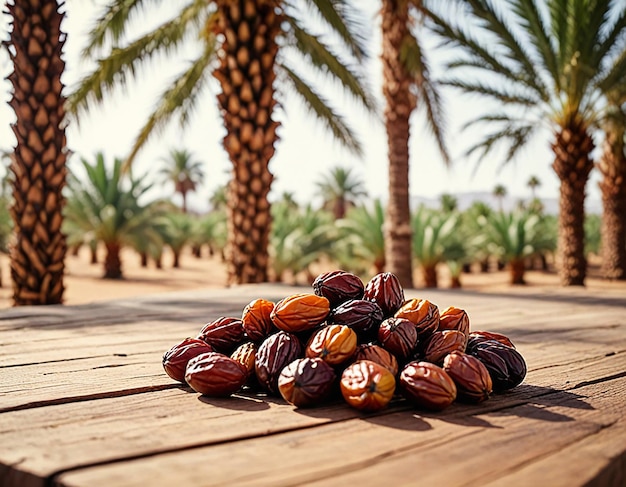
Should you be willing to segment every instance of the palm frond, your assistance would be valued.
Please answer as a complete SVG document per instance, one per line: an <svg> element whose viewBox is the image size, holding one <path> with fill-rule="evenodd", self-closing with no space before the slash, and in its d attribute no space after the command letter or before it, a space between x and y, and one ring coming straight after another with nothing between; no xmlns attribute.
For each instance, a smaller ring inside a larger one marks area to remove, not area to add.
<svg viewBox="0 0 626 487"><path fill-rule="evenodd" d="M363 34L365 28L354 15L354 8L349 1L343 0L305 0L311 9L320 16L321 20L336 33L357 60L363 60L367 58L367 51L366 46L367 39Z"/></svg>
<svg viewBox="0 0 626 487"><path fill-rule="evenodd" d="M194 2L182 11L180 15L173 19L160 25L156 28L123 48L113 47L109 56L98 60L96 69L81 80L75 90L68 96L66 109L69 113L75 114L80 110L88 110L91 103L99 103L103 101L105 93L109 92L118 84L124 85L129 77L133 78L138 67L158 53L162 52L166 54L173 52L185 38L187 33L190 32L189 25L197 21L201 11L202 2Z"/></svg>
<svg viewBox="0 0 626 487"><path fill-rule="evenodd" d="M314 114L332 133L338 141L355 154L361 156L363 152L361 145L352 131L340 115L335 112L322 97L315 92L310 86L291 69L283 64L278 64L279 68L284 72L287 81L289 81L297 94L301 96L310 112Z"/></svg>
<svg viewBox="0 0 626 487"><path fill-rule="evenodd" d="M317 36L312 35L300 26L293 17L288 17L288 21L291 27L294 38L294 47L298 49L314 66L321 69L326 73L341 83L342 86L363 103L368 110L372 111L376 108L376 104L375 100L369 91L364 88L365 84L365 80L358 76L353 68L348 66L345 62L338 58L324 43L319 40Z"/></svg>
<svg viewBox="0 0 626 487"><path fill-rule="evenodd" d="M476 93L487 96L508 104L511 103L527 107L534 107L540 102L529 93L527 96L510 91L507 86L490 86L480 81L469 81L459 78L450 78L442 81L442 84L460 89L466 93Z"/></svg>
<svg viewBox="0 0 626 487"><path fill-rule="evenodd" d="M446 125L445 122L446 118L441 95L438 87L432 80L428 61L417 36L407 36L403 41L401 48L400 59L404 64L408 72L413 76L416 81L416 87L420 95L419 99L424 105L426 112L426 118L427 124L434 136L442 156L446 165L450 166L450 157L445 140Z"/></svg>
<svg viewBox="0 0 626 487"><path fill-rule="evenodd" d="M537 126L529 124L518 126L512 124L508 124L503 128L486 135L481 139L465 151L465 156L470 157L475 153L480 151L477 161L478 165L496 146L501 145L508 146L507 154L502 163L503 166L513 161L522 148L534 134Z"/></svg>
<svg viewBox="0 0 626 487"><path fill-rule="evenodd" d="M140 131L124 164L124 171L130 167L137 153L144 145L152 134L162 130L176 112L181 112L182 124L188 117L188 113L191 109L198 92L202 89L208 73L208 67L215 55L215 43L207 42L201 55L190 64L189 68L185 71L164 91L156 108Z"/></svg>

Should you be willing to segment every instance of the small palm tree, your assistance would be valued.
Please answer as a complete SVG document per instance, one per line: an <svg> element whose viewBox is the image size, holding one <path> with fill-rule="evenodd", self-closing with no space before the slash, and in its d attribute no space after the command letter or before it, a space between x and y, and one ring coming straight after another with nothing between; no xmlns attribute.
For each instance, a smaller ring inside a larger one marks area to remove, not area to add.
<svg viewBox="0 0 626 487"><path fill-rule="evenodd" d="M352 169L341 167L334 167L327 176L324 176L321 181L317 182L318 193L320 194L324 202L324 208L332 212L337 220L344 217L348 209L355 206L359 199L367 195L363 181L352 173Z"/></svg>
<svg viewBox="0 0 626 487"><path fill-rule="evenodd" d="M220 185L214 190L209 199L209 203L212 211L226 211L227 205L227 185Z"/></svg>
<svg viewBox="0 0 626 487"><path fill-rule="evenodd" d="M441 209L445 213L451 213L457 210L458 206L458 200L455 196L446 193L441 195L440 200Z"/></svg>
<svg viewBox="0 0 626 487"><path fill-rule="evenodd" d="M185 149L180 150L176 149L171 149L167 158L163 159L166 165L160 172L164 183L173 183L176 192L180 194L182 198L182 211L187 214L187 194L196 190L197 186L203 181L205 175L202 162L193 160L193 154Z"/></svg>
<svg viewBox="0 0 626 487"><path fill-rule="evenodd" d="M529 179L527 183L527 186L531 189L532 197L534 200L536 197L536 188L542 185L540 181L537 176L532 175Z"/></svg>
<svg viewBox="0 0 626 487"><path fill-rule="evenodd" d="M460 240L456 238L455 230L460 222L457 214L443 214L421 206L412 217L413 243L413 254L421 266L425 288L436 288L438 284L437 268L440 263L450 260L460 260L463 256L464 251Z"/></svg>
<svg viewBox="0 0 626 487"><path fill-rule="evenodd" d="M164 229L163 235L165 244L172 250L173 256L173 262L172 266L175 268L180 268L180 257L184 247L192 242L194 235L194 218L184 213L176 212L167 212L162 218Z"/></svg>
<svg viewBox="0 0 626 487"><path fill-rule="evenodd" d="M97 153L93 165L85 159L80 159L87 175L86 181L80 181L75 177L71 177L69 187L70 193L65 215L68 224L81 229L86 234L92 234L97 241L103 243L106 249L104 265L104 278L117 279L122 278L122 264L119 251L126 245L131 246L133 241L138 238L151 239L154 234L153 222L156 217L149 207L140 203L140 198L151 187L140 180L123 177L121 172L123 160L116 158L111 169L106 168L103 153Z"/></svg>
<svg viewBox="0 0 626 487"><path fill-rule="evenodd" d="M493 196L497 199L499 207L499 211L502 212L503 210L503 200L507 194L507 192L506 187L500 184L499 184L494 187L493 194Z"/></svg>
<svg viewBox="0 0 626 487"><path fill-rule="evenodd" d="M526 268L525 260L547 250L553 250L556 244L555 240L545 231L541 222L541 218L537 215L520 212L504 213L493 213L488 221L486 229L486 237L494 255L501 257L510 266L510 284L525 284L524 276Z"/></svg>
<svg viewBox="0 0 626 487"><path fill-rule="evenodd" d="M383 228L385 221L385 211L380 199L375 199L372 205L363 204L348 211L345 218L336 222L341 234L334 248L333 256L337 259L341 267L360 275L371 274L372 270L376 274L383 272L385 268L385 248Z"/></svg>

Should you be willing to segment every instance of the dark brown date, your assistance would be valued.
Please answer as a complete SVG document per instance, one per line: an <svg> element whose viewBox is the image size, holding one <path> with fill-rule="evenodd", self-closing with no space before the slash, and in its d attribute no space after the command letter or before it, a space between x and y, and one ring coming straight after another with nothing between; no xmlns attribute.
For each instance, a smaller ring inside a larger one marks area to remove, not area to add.
<svg viewBox="0 0 626 487"><path fill-rule="evenodd" d="M321 274L314 280L313 285L314 293L319 296L323 296L329 300L331 309L335 308L343 302L354 299L362 299L364 291L364 285L360 278L354 274L341 270L336 270Z"/></svg>
<svg viewBox="0 0 626 487"><path fill-rule="evenodd" d="M517 350L495 341L485 341L476 345L471 348L470 353L482 362L488 370L492 380L494 391L499 392L508 390L520 384L523 380L527 371L527 367L524 358Z"/></svg>
<svg viewBox="0 0 626 487"><path fill-rule="evenodd" d="M363 344L358 346L354 357L355 361L362 360L368 360L376 363L388 369L395 377L398 373L398 363L396 358L393 354L382 347L374 344Z"/></svg>
<svg viewBox="0 0 626 487"><path fill-rule="evenodd" d="M212 347L205 342L201 340L193 338L188 338L170 348L163 356L162 364L168 376L177 381L184 383L187 364L191 359L201 354L213 351Z"/></svg>
<svg viewBox="0 0 626 487"><path fill-rule="evenodd" d="M423 362L415 361L407 364L400 374L399 387L401 392L404 397L417 406L433 410L440 410L450 405L456 398L457 391L455 383L449 375L441 368L436 365L429 362Z"/></svg>
<svg viewBox="0 0 626 487"><path fill-rule="evenodd" d="M425 361L430 362L434 364L441 365L445 356L454 351L465 352L466 335L460 331L454 330L445 330L443 331L438 331L432 334L423 348L423 357Z"/></svg>
<svg viewBox="0 0 626 487"><path fill-rule="evenodd" d="M492 381L488 371L482 362L473 356L461 352L455 351L445 357L443 364L443 368L453 380L457 388L457 395L460 400L474 403L478 403L488 399L492 391Z"/></svg>
<svg viewBox="0 0 626 487"><path fill-rule="evenodd" d="M381 346L396 356L399 361L404 361L413 354L417 345L418 336L415 325L407 319L403 318L395 318L391 317L384 320L381 324L378 331L378 340Z"/></svg>
<svg viewBox="0 0 626 487"><path fill-rule="evenodd" d="M301 358L293 361L283 368L278 379L278 386L281 396L288 402L297 407L305 407L318 404L327 397L332 390L336 375L332 367L321 359L317 358Z"/></svg>
<svg viewBox="0 0 626 487"><path fill-rule="evenodd" d="M202 340L209 344L215 351L226 354L230 354L244 339L244 332L242 320L234 317L221 317L214 321L206 324L201 329L197 338Z"/></svg>
<svg viewBox="0 0 626 487"><path fill-rule="evenodd" d="M502 334L494 332L484 331L474 331L470 332L468 342L468 348L470 348L470 342L474 345L481 342L489 340L494 340L504 345L512 348L516 348L511 340L506 336Z"/></svg>
<svg viewBox="0 0 626 487"><path fill-rule="evenodd" d="M290 333L280 331L268 337L259 347L256 354L255 363L255 371L259 384L265 389L271 393L277 395L279 394L278 385L278 379L284 367L302 355L302 346L297 337Z"/></svg>
<svg viewBox="0 0 626 487"><path fill-rule="evenodd" d="M197 392L209 396L228 396L238 391L244 384L248 376L247 371L243 365L227 356L217 352L210 352L198 356L188 362L185 379L189 386Z"/></svg>
<svg viewBox="0 0 626 487"><path fill-rule="evenodd" d="M378 304L372 301L364 300L350 300L343 303L333 310L329 316L328 321L333 324L348 326L356 332L360 342L367 341L368 335L376 335L379 326L383 319L383 314Z"/></svg>
<svg viewBox="0 0 626 487"><path fill-rule="evenodd" d="M393 273L386 272L375 275L367 284L364 291L364 299L376 302L382 310L384 317L388 317L393 316L405 301L403 289L397 277Z"/></svg>

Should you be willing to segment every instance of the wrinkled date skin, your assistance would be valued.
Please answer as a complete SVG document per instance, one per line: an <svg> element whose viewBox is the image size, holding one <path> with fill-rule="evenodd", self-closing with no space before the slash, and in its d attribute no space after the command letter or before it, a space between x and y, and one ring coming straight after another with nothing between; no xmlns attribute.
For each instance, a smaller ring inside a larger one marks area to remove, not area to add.
<svg viewBox="0 0 626 487"><path fill-rule="evenodd" d="M500 392L514 388L522 382L527 372L527 367L524 359L518 351L512 348L495 341L486 341L476 345L471 348L470 353L482 362L488 370L492 380L494 391Z"/></svg>
<svg viewBox="0 0 626 487"><path fill-rule="evenodd" d="M456 399L457 391L456 385L450 376L441 368L436 365L429 362L423 362L415 361L410 363L401 371L399 382L399 387L403 396L411 402L419 407L434 410L441 410L447 407Z"/></svg>
<svg viewBox="0 0 626 487"><path fill-rule="evenodd" d="M398 375L398 363L396 358L393 354L382 347L374 344L363 344L358 346L355 355L355 361L364 360L368 360L376 363L388 369L394 377Z"/></svg>
<svg viewBox="0 0 626 487"><path fill-rule="evenodd" d="M314 294L302 293L290 296L283 299L277 303L271 313L271 320L278 329L292 333L310 330L321 324L329 314L330 306L328 299L322 296L317 296Z"/></svg>
<svg viewBox="0 0 626 487"><path fill-rule="evenodd" d="M213 351L212 347L205 342L201 340L193 338L188 338L170 348L163 356L162 364L168 376L177 381L185 383L185 373L188 362L192 359L199 355Z"/></svg>
<svg viewBox="0 0 626 487"><path fill-rule="evenodd" d="M390 401L395 391L395 378L388 369L374 362L362 360L353 363L345 369L341 377L340 386L341 392L346 402L351 406L357 409L370 412L377 411L384 409Z"/></svg>
<svg viewBox="0 0 626 487"><path fill-rule="evenodd" d="M255 371L259 384L265 389L276 396L279 392L278 387L278 379L283 368L296 359L301 357L302 353L302 346L298 339L295 335L282 331L268 337L259 347L256 354L255 363Z"/></svg>
<svg viewBox="0 0 626 487"><path fill-rule="evenodd" d="M441 311L438 331L449 330L456 330L462 332L466 337L466 341L469 334L470 324L469 318L465 310L450 306L442 312Z"/></svg>
<svg viewBox="0 0 626 487"><path fill-rule="evenodd" d="M256 344L252 342L245 342L238 347L229 357L243 365L246 369L249 377L254 376L255 366L255 361L257 349L258 348Z"/></svg>
<svg viewBox="0 0 626 487"><path fill-rule="evenodd" d="M411 321L416 327L419 339L424 340L437 330L439 326L440 315L439 308L434 304L424 299L413 298L405 301L401 308L395 313L395 317L401 318L405 318Z"/></svg>
<svg viewBox="0 0 626 487"><path fill-rule="evenodd" d="M396 356L399 361L404 361L413 354L417 345L418 338L417 331L414 324L406 318L388 318L381 323L378 332L378 340L382 346L384 348Z"/></svg>
<svg viewBox="0 0 626 487"><path fill-rule="evenodd" d="M345 362L353 356L357 346L357 337L355 332L347 326L341 325L329 325L317 331L308 344L305 353L306 357L311 358L319 358L331 365L338 365Z"/></svg>
<svg viewBox="0 0 626 487"><path fill-rule="evenodd" d="M189 361L186 371L185 379L191 388L204 395L218 397L231 395L239 390L245 382L248 376L246 368L238 362L223 354L216 352L210 352L198 356Z"/></svg>
<svg viewBox="0 0 626 487"><path fill-rule="evenodd" d="M275 304L271 301L263 299L256 299L247 304L242 313L242 322L244 330L249 339L255 342L261 342L274 331L276 330L271 320L270 316Z"/></svg>
<svg viewBox="0 0 626 487"><path fill-rule="evenodd" d="M359 340L361 343L367 340L370 335L376 335L379 326L383 319L383 314L378 304L372 301L364 300L350 300L340 305L330 313L328 322L335 324L348 326L356 332Z"/></svg>
<svg viewBox="0 0 626 487"><path fill-rule="evenodd" d="M384 317L389 317L394 315L402 305L405 299L403 289L397 277L393 273L386 272L375 275L367 284L364 291L364 299L376 302L381 308Z"/></svg>
<svg viewBox="0 0 626 487"><path fill-rule="evenodd" d="M502 334L494 332L484 331L474 331L469 334L468 343L468 348L471 348L470 342L473 345L489 340L493 340L511 348L516 348L510 339L506 336Z"/></svg>
<svg viewBox="0 0 626 487"><path fill-rule="evenodd" d="M242 320L231 317L221 317L216 320L205 325L201 329L197 338L206 342L216 351L227 354L233 351L244 339L244 332Z"/></svg>
<svg viewBox="0 0 626 487"><path fill-rule="evenodd" d="M324 400L331 392L336 376L333 368L321 359L317 358L303 358L295 360L283 368L278 380L278 386L281 396L289 403L297 407L306 407L318 404Z"/></svg>
<svg viewBox="0 0 626 487"><path fill-rule="evenodd" d="M335 308L343 302L354 299L362 299L364 292L364 285L360 278L354 274L341 270L337 270L320 274L313 282L314 293L319 296L323 296L329 300L331 309Z"/></svg>
<svg viewBox="0 0 626 487"><path fill-rule="evenodd" d="M460 400L473 403L478 403L488 399L492 391L492 380L486 367L476 358L472 356L461 352L455 351L446 356L443 363L443 368L453 380L457 388L457 395Z"/></svg>
<svg viewBox="0 0 626 487"><path fill-rule="evenodd" d="M459 351L464 352L466 345L466 336L464 333L457 330L445 330L433 333L426 343L423 349L423 358L428 362L440 365L445 357L445 356L454 351Z"/></svg>

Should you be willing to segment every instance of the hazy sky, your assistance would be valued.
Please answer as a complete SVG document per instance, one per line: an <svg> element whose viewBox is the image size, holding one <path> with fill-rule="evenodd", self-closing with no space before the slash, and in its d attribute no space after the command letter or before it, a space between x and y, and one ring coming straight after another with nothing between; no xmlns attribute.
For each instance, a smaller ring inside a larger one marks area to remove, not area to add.
<svg viewBox="0 0 626 487"><path fill-rule="evenodd" d="M444 92L449 118L449 145L454 159L452 168L446 169L432 137L425 127L421 113L414 114L410 144L410 195L434 198L445 192L492 191L496 184L503 184L514 199L531 197L527 183L531 175L536 175L542 183L536 194L542 197L558 198L558 180L551 168L552 154L549 145L549 133L536 139L514 163L499 171L501 160L485 160L474 174L475 164L461 157L464 150L473 143L471 135L459 133L459 127L478 112L481 100L462 96L455 92ZM365 149L364 159L360 160L341 148L317 121L308 116L298 100L290 97L283 98L285 107L278 117L282 123L276 155L269 165L275 177L270 197L275 200L283 191L292 191L301 203L311 201L316 195L316 182L334 166L341 165L351 167L363 177L369 196L385 198L387 193L387 150L384 126L380 120L365 114L352 105L345 94L332 95L332 86L326 85L330 98L347 113L349 123L357 130ZM68 147L78 155L90 158L95 151L103 151L108 159L126 154L159 94L193 54L189 52L180 52L177 63L155 62L143 72L138 81L117 92L101 107L93 109L87 117L82 118L80 128L74 122L68 127ZM162 166L161 157L166 156L170 148L185 148L191 150L198 160L205 162L207 181L189 199L190 207L200 210L207 209L209 196L217 186L226 182L230 164L220 142L225 133L216 106L214 90L205 92L190 126L181 132L175 119L168 130L156 137L139 153L134 167L135 175ZM90 27L97 11L94 0L66 0L67 17L62 27L68 36L65 48L66 71L63 82L70 88L90 67L80 59L80 51L84 44L84 35ZM377 14L378 0L359 1L372 23L372 31L368 35L372 56L367 66L372 89L382 104L379 24ZM9 125L15 116L8 105L10 84L3 80L11 71L7 54L2 50L0 60L0 149L9 149L16 143ZM599 200L598 172L594 170L586 192L592 199ZM160 12L175 13L178 2L161 2ZM7 15L0 22L0 37L7 39ZM69 161L72 168L79 167L78 156ZM142 21L136 29L146 28L151 23ZM431 61L436 67L438 58L431 54Z"/></svg>

